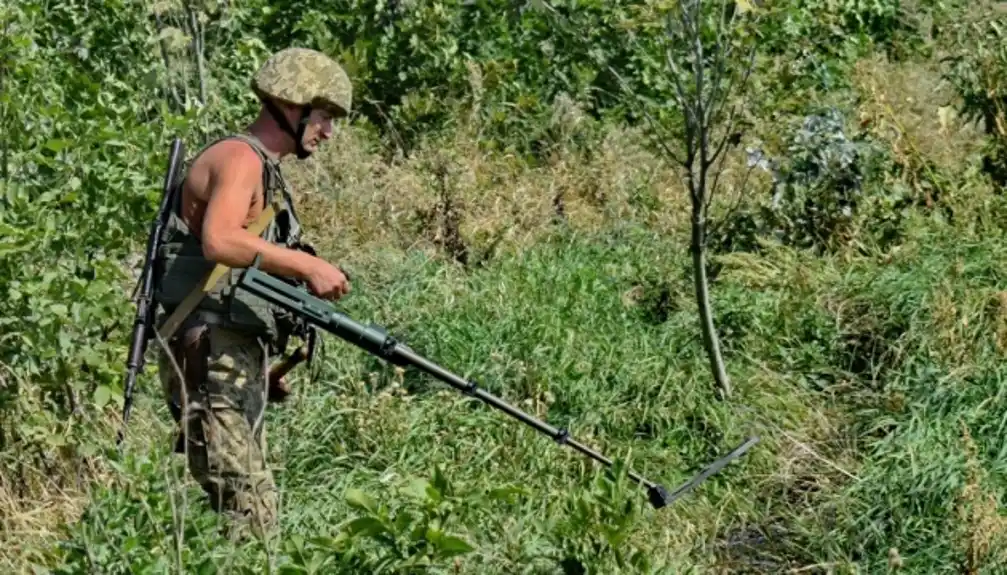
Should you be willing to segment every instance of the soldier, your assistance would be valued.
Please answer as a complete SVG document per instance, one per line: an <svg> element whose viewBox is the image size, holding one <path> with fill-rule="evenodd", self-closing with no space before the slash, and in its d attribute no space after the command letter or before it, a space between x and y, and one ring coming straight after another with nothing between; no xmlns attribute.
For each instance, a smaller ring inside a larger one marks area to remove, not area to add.
<svg viewBox="0 0 1007 575"><path fill-rule="evenodd" d="M208 494L213 509L232 517L261 537L276 526L277 502L274 482L266 461L264 414L267 403L267 368L271 354L282 353L297 323L277 308L233 286L241 271L260 253L262 270L306 284L316 296L336 300L351 291L348 280L339 268L319 258L299 244L300 228L278 161L291 153L304 160L331 134L333 120L346 116L351 108L352 87L344 70L327 56L312 50L292 48L275 53L254 77L251 87L263 103L258 116L245 132L220 139L203 149L191 162L165 228L158 257L158 297L169 315L217 263L232 268L221 283L224 288L207 294L170 339L171 356L159 355L159 371L166 398L180 430L175 452L186 452L190 473ZM246 229L271 205L274 216L259 236Z"/></svg>

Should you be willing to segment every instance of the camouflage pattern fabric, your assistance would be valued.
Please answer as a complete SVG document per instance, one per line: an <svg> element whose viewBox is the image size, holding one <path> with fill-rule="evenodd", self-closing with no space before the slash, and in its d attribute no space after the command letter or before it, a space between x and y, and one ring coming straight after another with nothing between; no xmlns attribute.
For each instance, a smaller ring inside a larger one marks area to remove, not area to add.
<svg viewBox="0 0 1007 575"><path fill-rule="evenodd" d="M202 486L215 510L231 517L238 532L250 530L254 535L262 537L275 528L277 511L276 487L266 461L264 422L266 399L266 346L260 339L215 325L202 324L187 328L171 345L177 368L162 350L159 359L159 372L166 401L182 407L184 446L191 475ZM186 377L184 385L179 381L178 370Z"/></svg>
<svg viewBox="0 0 1007 575"><path fill-rule="evenodd" d="M344 69L329 57L317 51L303 48L287 48L272 55L253 78L252 89L261 97L272 98L296 105L312 105L327 108L336 116L349 114L352 103L352 85Z"/></svg>

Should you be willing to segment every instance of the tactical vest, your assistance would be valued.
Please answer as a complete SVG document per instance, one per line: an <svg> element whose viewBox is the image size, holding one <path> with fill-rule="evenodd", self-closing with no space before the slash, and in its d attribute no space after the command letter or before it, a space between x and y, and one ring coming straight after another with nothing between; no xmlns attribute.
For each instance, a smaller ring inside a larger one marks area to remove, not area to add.
<svg viewBox="0 0 1007 575"><path fill-rule="evenodd" d="M285 311L237 287L237 283L243 268L230 269L221 280L218 289L206 294L199 304L182 325L187 326L195 322L219 325L234 330L266 338L274 349L282 351L295 325L294 319ZM200 242L192 233L181 217L181 189L176 194L160 239L156 272L156 296L163 307L162 321L172 312L215 266L215 262L206 259ZM275 215L260 236L268 242L290 248L299 246L301 230L286 183L283 179L278 161L269 156L259 140L248 134L236 134L218 140L213 144L228 139L239 139L249 144L259 156L263 166L263 184L265 205L273 204ZM198 154L185 166L187 172Z"/></svg>

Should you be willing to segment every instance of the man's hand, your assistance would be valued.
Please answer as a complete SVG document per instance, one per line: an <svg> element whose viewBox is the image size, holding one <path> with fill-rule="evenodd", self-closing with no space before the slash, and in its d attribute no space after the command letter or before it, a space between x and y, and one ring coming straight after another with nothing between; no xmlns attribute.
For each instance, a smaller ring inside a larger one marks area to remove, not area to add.
<svg viewBox="0 0 1007 575"><path fill-rule="evenodd" d="M317 257L311 256L314 261L306 273L306 279L312 294L325 299L337 300L350 292L350 285L348 279L340 269Z"/></svg>

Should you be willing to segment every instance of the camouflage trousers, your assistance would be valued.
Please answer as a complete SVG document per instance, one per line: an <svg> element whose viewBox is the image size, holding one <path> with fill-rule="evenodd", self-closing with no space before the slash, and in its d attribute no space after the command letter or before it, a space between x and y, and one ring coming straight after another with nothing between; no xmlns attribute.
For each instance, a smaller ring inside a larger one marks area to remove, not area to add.
<svg viewBox="0 0 1007 575"><path fill-rule="evenodd" d="M177 368L162 350L159 359L159 373L165 395L181 428L176 452L186 452L190 474L203 488L215 510L234 519L239 530L248 528L259 537L275 529L277 509L276 489L271 472L267 465L264 426L266 399L266 347L260 339L212 325L186 327L170 344ZM178 371L184 375L184 386L179 380Z"/></svg>

